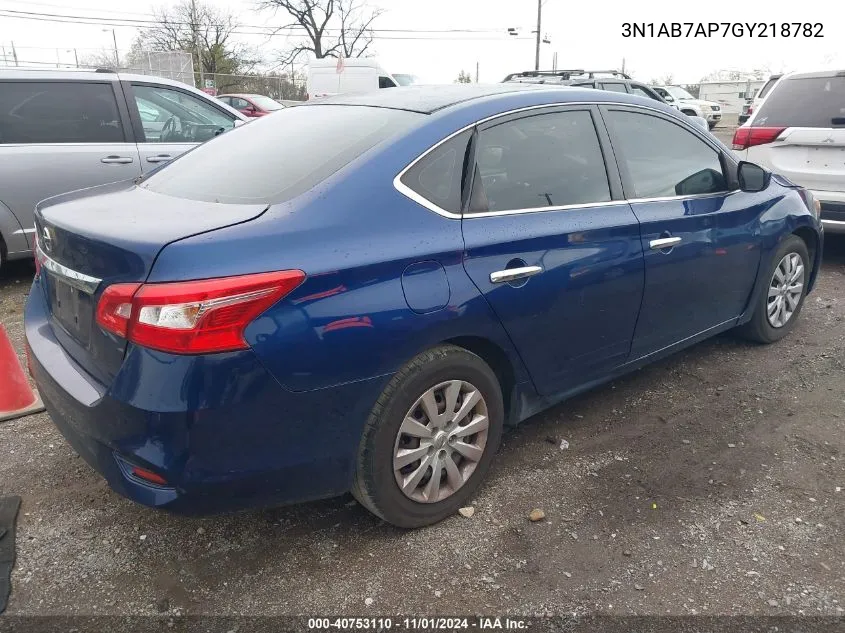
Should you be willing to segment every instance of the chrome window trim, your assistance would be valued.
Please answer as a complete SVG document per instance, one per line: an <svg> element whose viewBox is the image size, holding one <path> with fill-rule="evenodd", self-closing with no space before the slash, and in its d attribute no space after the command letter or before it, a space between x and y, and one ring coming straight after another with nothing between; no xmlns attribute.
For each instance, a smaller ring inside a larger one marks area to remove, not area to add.
<svg viewBox="0 0 845 633"><path fill-rule="evenodd" d="M666 111L645 105L620 102L564 102L527 106L510 110L481 119L463 127L449 135L427 149L397 174L393 180L393 186L401 194L440 216L450 219L468 219L542 212L608 206L629 203L639 203L691 199L727 194L732 195L735 191L679 196L656 197L650 198L622 199L600 202L508 210L490 211L465 215L448 211L431 202L403 183L400 179L420 161L443 144L466 131L490 121L517 113L540 109L574 106L625 106L641 110L646 110L666 115Z"/></svg>
<svg viewBox="0 0 845 633"><path fill-rule="evenodd" d="M37 255L40 260L42 268L47 270L67 284L88 294L93 294L102 281L101 279L75 271L59 263L44 253L39 245L37 248Z"/></svg>

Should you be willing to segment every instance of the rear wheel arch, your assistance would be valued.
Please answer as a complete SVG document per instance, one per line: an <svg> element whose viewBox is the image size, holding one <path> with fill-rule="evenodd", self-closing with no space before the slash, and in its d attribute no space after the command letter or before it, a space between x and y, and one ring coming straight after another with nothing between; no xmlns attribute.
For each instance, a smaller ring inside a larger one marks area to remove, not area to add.
<svg viewBox="0 0 845 633"><path fill-rule="evenodd" d="M492 369L500 384L506 417L506 424L512 424L517 421L510 419L511 415L516 381L515 369L511 360L505 350L490 340L482 337L470 336L462 336L446 340L441 344L452 345L462 348L478 356Z"/></svg>
<svg viewBox="0 0 845 633"><path fill-rule="evenodd" d="M793 234L800 238L805 242L808 252L810 265L813 267L812 273L815 273L815 262L818 246L818 236L811 228L804 226L803 227L799 227L793 231Z"/></svg>

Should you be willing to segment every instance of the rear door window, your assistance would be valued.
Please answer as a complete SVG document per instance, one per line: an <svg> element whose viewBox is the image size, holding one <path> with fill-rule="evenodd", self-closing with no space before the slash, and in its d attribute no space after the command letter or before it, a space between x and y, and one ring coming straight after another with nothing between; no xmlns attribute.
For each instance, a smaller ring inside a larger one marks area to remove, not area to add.
<svg viewBox="0 0 845 633"><path fill-rule="evenodd" d="M753 123L754 126L777 127L797 127L822 128L845 127L845 74L830 74L825 76L812 75L794 76L780 81L776 87L762 103Z"/></svg>
<svg viewBox="0 0 845 633"><path fill-rule="evenodd" d="M18 82L0 82L0 144L21 143L53 144L58 143L123 143L125 138L112 83L22 81Z"/></svg>
<svg viewBox="0 0 845 633"><path fill-rule="evenodd" d="M396 87L395 82L391 78L384 76L379 76L379 89Z"/></svg>
<svg viewBox="0 0 845 633"><path fill-rule="evenodd" d="M474 191L471 212L525 210L604 202L611 200L605 163L591 114L588 110L547 113L521 118L496 125L480 132L476 154L477 171L476 184L480 178L481 186L479 192Z"/></svg>
<svg viewBox="0 0 845 633"><path fill-rule="evenodd" d="M424 119L425 115L401 110L360 106L328 105L305 105L281 110L272 116L258 118L230 133L223 134L183 155L163 170L153 173L141 186L160 193L177 197L217 203L255 203L274 204L294 198L315 186L380 142Z"/></svg>

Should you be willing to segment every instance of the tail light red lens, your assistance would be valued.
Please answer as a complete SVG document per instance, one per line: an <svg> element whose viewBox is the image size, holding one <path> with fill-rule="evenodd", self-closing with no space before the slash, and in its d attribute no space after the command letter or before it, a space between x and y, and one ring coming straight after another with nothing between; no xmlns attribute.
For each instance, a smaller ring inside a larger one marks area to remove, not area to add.
<svg viewBox="0 0 845 633"><path fill-rule="evenodd" d="M738 127L735 132L732 147L735 150L743 150L750 147L769 143L774 141L787 128L783 127Z"/></svg>
<svg viewBox="0 0 845 633"><path fill-rule="evenodd" d="M306 274L298 269L233 277L169 283L143 284L116 284L108 287L103 293L97 307L97 322L106 330L144 347L179 354L197 354L230 351L248 348L243 332L255 318L302 283Z"/></svg>

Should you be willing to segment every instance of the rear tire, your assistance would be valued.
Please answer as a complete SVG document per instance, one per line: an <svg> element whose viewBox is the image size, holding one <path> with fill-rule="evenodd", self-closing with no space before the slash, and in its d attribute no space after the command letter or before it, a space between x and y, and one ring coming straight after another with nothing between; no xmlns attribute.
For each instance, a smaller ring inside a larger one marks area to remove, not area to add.
<svg viewBox="0 0 845 633"><path fill-rule="evenodd" d="M776 251L765 273L767 284L757 301L757 305L750 321L738 328L738 333L749 340L761 343L772 343L786 336L793 328L801 311L812 269L806 244L799 236L792 235L783 241ZM800 283L800 294L795 290Z"/></svg>
<svg viewBox="0 0 845 633"><path fill-rule="evenodd" d="M436 523L464 506L482 482L500 442L504 419L504 410L501 389L494 372L479 356L457 346L442 345L421 353L395 374L377 401L368 419L360 445L356 473L352 493L361 504L386 521L401 528L414 528ZM413 457L414 461L398 466Z"/></svg>

